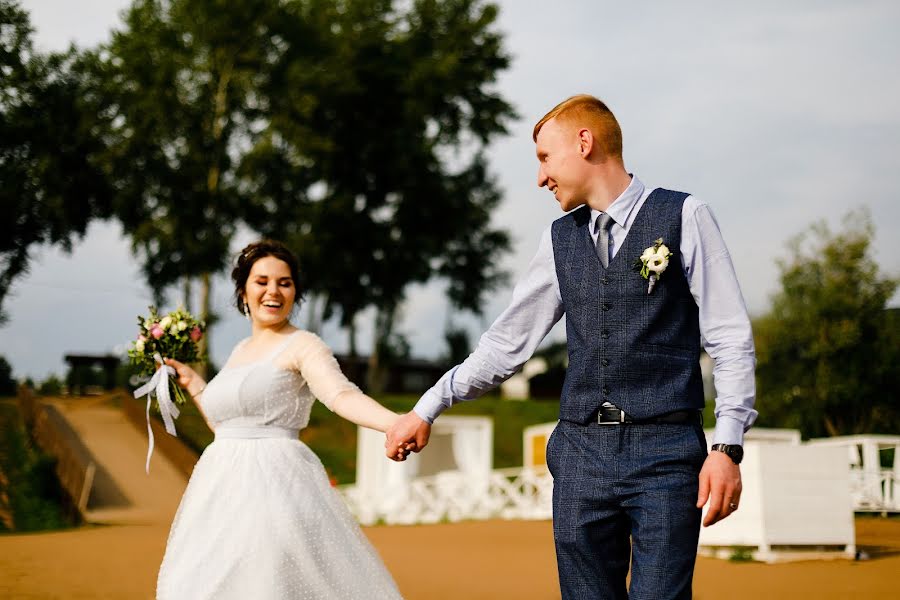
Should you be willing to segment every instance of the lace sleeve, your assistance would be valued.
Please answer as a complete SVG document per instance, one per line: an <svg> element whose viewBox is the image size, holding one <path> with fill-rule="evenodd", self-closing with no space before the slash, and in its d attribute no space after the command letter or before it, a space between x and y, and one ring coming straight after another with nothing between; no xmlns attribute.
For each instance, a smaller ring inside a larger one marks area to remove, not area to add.
<svg viewBox="0 0 900 600"><path fill-rule="evenodd" d="M302 332L290 349L289 353L292 366L295 370L299 371L308 384L314 396L327 407L331 410L335 399L341 394L347 391L359 391L358 387L346 378L340 369L339 365L329 347L315 334L308 332Z"/></svg>

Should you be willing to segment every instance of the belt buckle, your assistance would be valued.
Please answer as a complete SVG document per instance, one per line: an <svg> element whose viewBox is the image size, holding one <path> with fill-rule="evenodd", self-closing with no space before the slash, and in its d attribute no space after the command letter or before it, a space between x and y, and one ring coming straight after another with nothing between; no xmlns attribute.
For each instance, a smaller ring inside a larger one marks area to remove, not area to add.
<svg viewBox="0 0 900 600"><path fill-rule="evenodd" d="M619 421L601 421L602 409L598 414L598 420L597 418L598 425L620 425L625 423L625 412L619 408Z"/></svg>

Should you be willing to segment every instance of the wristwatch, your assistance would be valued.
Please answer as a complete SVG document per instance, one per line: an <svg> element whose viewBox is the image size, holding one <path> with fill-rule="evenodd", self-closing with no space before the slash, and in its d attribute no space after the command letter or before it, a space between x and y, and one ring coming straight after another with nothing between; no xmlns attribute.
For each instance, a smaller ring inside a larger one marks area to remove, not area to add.
<svg viewBox="0 0 900 600"><path fill-rule="evenodd" d="M743 447L740 445L715 444L711 446L711 450L725 453L733 462L735 465L739 465L743 458Z"/></svg>

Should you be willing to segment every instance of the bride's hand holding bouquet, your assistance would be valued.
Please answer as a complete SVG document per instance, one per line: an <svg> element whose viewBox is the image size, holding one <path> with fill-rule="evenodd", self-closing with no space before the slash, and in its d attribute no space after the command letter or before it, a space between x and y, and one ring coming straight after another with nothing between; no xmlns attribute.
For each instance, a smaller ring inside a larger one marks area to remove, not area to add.
<svg viewBox="0 0 900 600"><path fill-rule="evenodd" d="M156 404L168 433L176 437L174 421L180 413L176 405L184 404L187 400L184 389L196 397L206 386L196 372L185 364L199 361L199 343L206 325L181 308L163 316L159 315L156 308L151 306L147 317L138 317L139 334L128 353L131 363L139 369L140 375L150 378L148 382L133 392L135 397L147 396L147 413L149 446L146 469L149 473L149 462L153 447L153 436L149 418L149 412L155 396Z"/></svg>

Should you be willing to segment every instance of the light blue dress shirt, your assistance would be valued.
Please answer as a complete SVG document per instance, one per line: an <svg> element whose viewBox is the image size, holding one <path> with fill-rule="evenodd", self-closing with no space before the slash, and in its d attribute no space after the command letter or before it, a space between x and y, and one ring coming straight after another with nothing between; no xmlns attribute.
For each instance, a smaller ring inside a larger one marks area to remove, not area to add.
<svg viewBox="0 0 900 600"><path fill-rule="evenodd" d="M681 262L692 294L699 308L699 325L703 347L715 362L713 374L717 396L715 403L716 422L713 443L742 444L744 432L755 422L755 352L750 322L730 256L716 221L708 205L690 195L683 204L682 217ZM417 403L413 410L430 424L445 410L456 403L475 399L515 374L531 356L546 335L564 313L556 271L549 226L542 234L538 250L522 280L516 285L510 305L481 337L477 347L467 359L446 373ZM613 219L610 229L610 257L615 256L652 189L648 189L634 176L629 186L609 207L607 212ZM591 235L596 245L598 211L592 210Z"/></svg>

